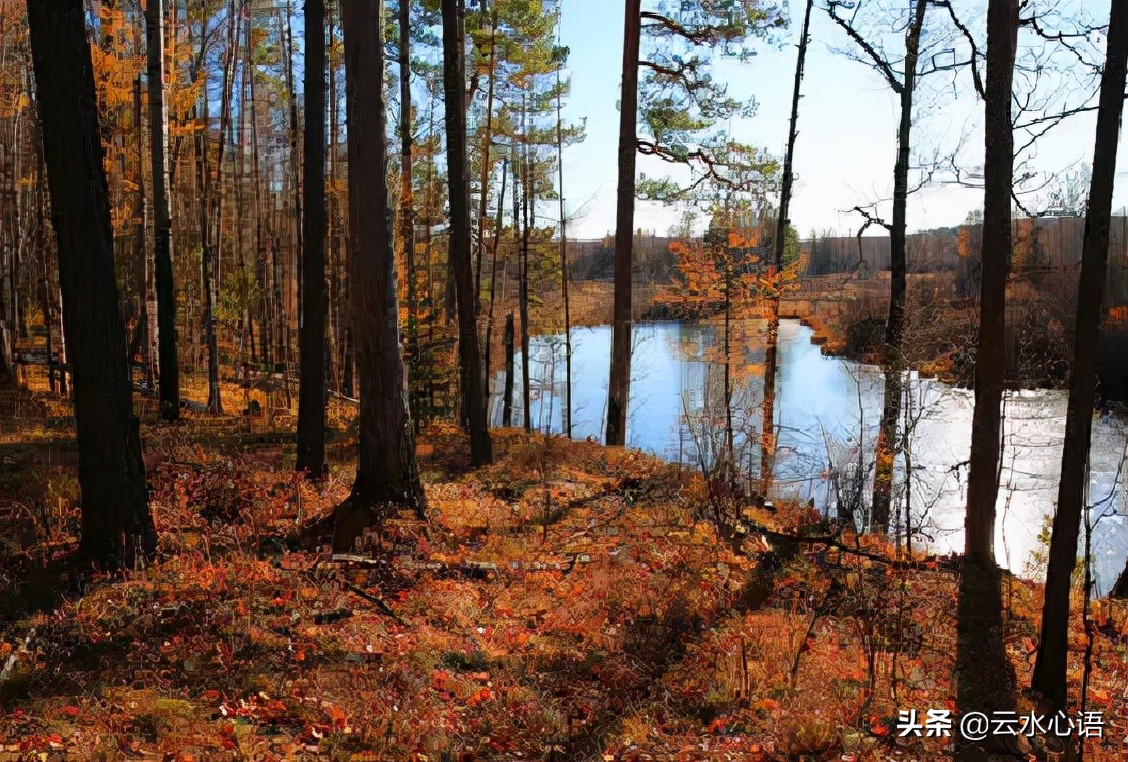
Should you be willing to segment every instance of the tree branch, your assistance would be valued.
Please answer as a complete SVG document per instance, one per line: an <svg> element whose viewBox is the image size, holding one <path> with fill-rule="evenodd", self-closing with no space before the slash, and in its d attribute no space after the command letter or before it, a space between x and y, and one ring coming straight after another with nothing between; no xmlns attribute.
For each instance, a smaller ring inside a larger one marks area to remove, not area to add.
<svg viewBox="0 0 1128 762"><path fill-rule="evenodd" d="M901 94L903 90L903 85L898 79L891 66L878 52L848 21L837 15L836 10L843 3L838 0L830 0L827 9L830 16L872 60L872 68L876 69L886 80L892 90L897 94Z"/></svg>
<svg viewBox="0 0 1128 762"><path fill-rule="evenodd" d="M971 56L968 62L971 66L973 80L975 88L980 97L985 99L985 89L977 63L982 56L979 51L975 40L970 31L958 18L950 0L932 0L932 6L946 9L954 25L961 33L971 48Z"/></svg>
<svg viewBox="0 0 1128 762"><path fill-rule="evenodd" d="M662 29L669 33L683 38L695 44L707 44L715 41L718 36L726 36L724 33L727 27L709 25L696 28L685 27L666 16L650 11L644 11L640 13L640 20L655 22L644 26L644 28L657 28Z"/></svg>

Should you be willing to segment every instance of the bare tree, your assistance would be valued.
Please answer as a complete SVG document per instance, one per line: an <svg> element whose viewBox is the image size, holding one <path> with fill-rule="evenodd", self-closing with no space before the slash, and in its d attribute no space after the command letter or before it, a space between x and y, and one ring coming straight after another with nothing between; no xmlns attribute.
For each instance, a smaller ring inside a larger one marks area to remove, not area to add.
<svg viewBox="0 0 1128 762"><path fill-rule="evenodd" d="M797 125L805 60L809 39L809 26L814 0L807 0L798 48L787 147L784 159L779 208L772 254L772 278L777 277L782 270L790 204L793 184L793 161L798 132ZM761 492L767 494L770 488L774 467L775 435L774 418L778 362L779 288L774 287L769 300L768 334L765 355L761 435Z"/></svg>
<svg viewBox="0 0 1128 762"><path fill-rule="evenodd" d="M906 219L913 105L918 69L921 36L930 0L913 0L910 20L904 31L904 55L899 74L887 55L860 33L853 20L840 15L840 9L854 8L854 4L830 0L828 10L831 17L849 36L862 52L861 59L878 72L898 98L900 107L896 158L893 174L894 187L891 222L880 222L890 233L890 297L882 353L882 366L885 377L884 403L877 444L872 513L873 531L885 533L889 524L897 423L900 416L901 376L904 364L901 344L904 328L906 297Z"/></svg>
<svg viewBox="0 0 1128 762"><path fill-rule="evenodd" d="M325 425L326 385L325 352L326 326L325 245L325 77L325 10L323 0L306 0L304 24L305 43L304 128L303 152L304 180L302 276L303 284L299 338L300 378L297 429L297 471L307 471L311 478L320 479L325 473Z"/></svg>
<svg viewBox="0 0 1128 762"><path fill-rule="evenodd" d="M157 309L160 414L165 420L174 421L179 417L179 374L175 295L172 265L171 236L171 218L167 193L169 177L168 160L168 116L164 98L164 0L148 0L145 10L147 69L146 75L149 100L150 159L153 194L154 256Z"/></svg>
<svg viewBox="0 0 1128 762"><path fill-rule="evenodd" d="M78 471L82 500L80 554L106 566L130 565L155 551L157 538L149 507L138 420L133 414L124 325L119 312L108 191L100 137L95 88L82 0L28 3L28 20L53 225L56 231L64 330L69 350L78 445Z"/></svg>
<svg viewBox="0 0 1128 762"><path fill-rule="evenodd" d="M412 160L413 126L412 122L410 18L411 4L408 0L399 0L397 32L398 38L397 60L400 82L400 111L399 115L400 161L399 222L398 242L403 252L405 268L407 308L407 360L409 376L409 404L414 424L419 425L419 410L417 384L420 374L419 364L417 276L415 261L415 227Z"/></svg>
<svg viewBox="0 0 1128 762"><path fill-rule="evenodd" d="M985 95L985 178L980 323L975 380L975 393L965 533L965 561L959 583L956 674L957 704L959 713L1013 711L1015 707L1015 672L1004 649L1000 576L993 548L998 490L1001 431L1001 405L1004 366L1006 278L1012 243L1011 209L1014 151L1011 109L1018 24L1018 0L991 0L988 7L988 38ZM991 735L976 741L960 735L957 740L957 756L963 760L979 760L989 753L1015 751L1013 736Z"/></svg>
<svg viewBox="0 0 1128 762"><path fill-rule="evenodd" d="M415 458L414 434L409 415L400 344L388 191L386 178L385 107L383 84L382 0L342 0L341 13L345 53L347 136L349 168L349 286L356 340L356 361L360 383L359 443L357 472L349 498L336 509L333 548L339 551L349 551L366 528L379 524L394 508L410 508L422 519L426 505Z"/></svg>
<svg viewBox="0 0 1128 762"><path fill-rule="evenodd" d="M493 462L492 445L486 418L481 357L477 329L470 240L469 199L466 148L466 114L464 106L464 76L461 25L461 3L457 0L441 0L443 31L443 65L450 215L451 221L448 238L449 260L453 266L459 327L459 349L463 415L468 419L471 448L471 460L475 466Z"/></svg>
<svg viewBox="0 0 1128 762"><path fill-rule="evenodd" d="M1073 356L1068 395L1066 430L1056 511L1049 554L1040 644L1031 685L1055 708L1063 709L1066 702L1066 674L1068 643L1070 577L1076 564L1081 517L1087 484L1087 470L1096 382L1096 362L1109 244L1109 233L1118 143L1128 61L1128 4L1112 2L1096 129L1092 178L1084 233Z"/></svg>
<svg viewBox="0 0 1128 762"><path fill-rule="evenodd" d="M630 380L632 321L632 253L636 176L637 144L638 76L641 29L641 0L625 0L624 45L623 51L618 154L618 183L616 213L613 325L606 430L606 445L623 446L626 441L627 409Z"/></svg>

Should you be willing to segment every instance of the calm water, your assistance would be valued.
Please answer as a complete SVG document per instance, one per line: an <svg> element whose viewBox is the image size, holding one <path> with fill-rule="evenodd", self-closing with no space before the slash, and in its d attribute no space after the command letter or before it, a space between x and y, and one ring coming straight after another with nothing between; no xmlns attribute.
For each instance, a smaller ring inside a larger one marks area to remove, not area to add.
<svg viewBox="0 0 1128 762"><path fill-rule="evenodd" d="M882 400L882 377L879 368L825 355L811 341L812 331L795 321L780 323L780 371L775 418L779 439L775 472L778 495L814 500L818 508L835 511L828 475L850 471L860 452L869 470ZM692 466L708 463L722 441L724 413L719 327L668 322L636 325L627 433L628 445ZM912 475L905 490L905 463L899 462L897 504L907 500L923 537L937 553L962 550L973 393L912 375L906 385L906 413L914 432L910 442ZM1004 449L996 541L999 562L1020 574L1029 575L1032 552L1042 549L1037 539L1056 499L1065 413L1064 391L1018 391L1005 396ZM1128 424L1109 415L1094 421L1089 502L1095 505L1092 550L1099 593L1107 592L1123 568L1128 545L1128 512L1123 485L1128 473L1119 473L1128 441ZM610 327L573 329L573 437L601 440L605 414L611 337ZM751 346L733 369L732 401L737 451L745 468L758 474L760 413L763 355L756 326L744 326L745 334L732 339L739 346ZM534 337L531 347L531 419L536 430L561 432L564 370L563 336ZM516 357L512 422L522 425L521 355ZM491 419L501 425L503 375L492 378Z"/></svg>

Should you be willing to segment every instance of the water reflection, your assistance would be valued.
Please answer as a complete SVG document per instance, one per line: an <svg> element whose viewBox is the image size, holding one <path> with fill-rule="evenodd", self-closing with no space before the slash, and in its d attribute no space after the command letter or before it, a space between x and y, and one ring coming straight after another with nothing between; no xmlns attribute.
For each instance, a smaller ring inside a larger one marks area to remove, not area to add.
<svg viewBox="0 0 1128 762"><path fill-rule="evenodd" d="M879 368L825 355L811 341L811 330L790 319L780 325L780 372L776 413L778 437L774 490L777 495L815 501L816 507L833 514L837 510L835 484L871 477L873 448L881 409L882 377ZM711 465L721 450L725 427L724 368L715 349L719 332L712 326L668 322L635 326L627 444L693 468ZM899 459L894 505L901 513L908 504L914 533L938 552L962 550L973 393L912 375L907 379L902 430L911 431L905 456ZM1038 537L1055 502L1065 415L1065 393L1053 391L1020 391L1005 395L1004 445L995 547L1001 564L1020 574L1029 573L1032 553L1041 549ZM1128 532L1121 466L1128 434L1124 421L1103 415L1094 425L1091 464L1090 504L1095 504L1093 551L1098 590L1109 590L1124 564ZM609 327L579 328L573 330L573 436L601 440L605 414L611 331ZM764 353L753 340L731 367L734 448L744 473L759 473L759 409L764 384L757 370ZM537 430L561 432L564 373L562 336L533 338L531 348L531 422ZM491 379L491 421L500 426L502 374ZM514 425L524 423L520 386L522 357L517 355L514 394Z"/></svg>

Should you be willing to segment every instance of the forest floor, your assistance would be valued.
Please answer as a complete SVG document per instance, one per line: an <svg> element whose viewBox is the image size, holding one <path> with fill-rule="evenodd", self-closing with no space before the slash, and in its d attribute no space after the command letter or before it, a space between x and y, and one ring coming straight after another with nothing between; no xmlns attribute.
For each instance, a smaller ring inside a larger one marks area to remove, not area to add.
<svg viewBox="0 0 1128 762"><path fill-rule="evenodd" d="M352 412L334 402L330 479L318 487L294 475L291 436L264 433L260 422L188 412L180 425L160 424L146 404L142 428L152 507L161 538L159 557L149 568L110 575L78 573L60 560L75 543L78 498L70 405L46 394L42 378L32 377L31 390L0 394L0 760L746 760L941 759L951 738L897 737L898 711L953 708L955 575L935 559L896 568L864 557L887 549L847 534L840 539L862 555L806 542L765 547L760 529L726 540L717 517L738 512L744 525L795 535L827 531L814 512L787 505L770 511L724 496L700 477L643 454L506 429L494 431L497 463L471 471L466 437L451 427L431 426L419 437L418 452L430 510L426 526L402 517L386 524L400 539L372 561L301 549L299 529L347 496L355 445L345 433ZM1088 709L1104 713L1103 738L1088 739L1087 759L1123 759L1128 742L1128 611L1095 603ZM1021 685L1029 684L1042 594L1037 583L1006 579L1006 643ZM1071 638L1070 682L1077 698L1086 638L1078 616ZM229 409L242 392L225 385ZM1034 707L1020 696L1020 715Z"/></svg>

